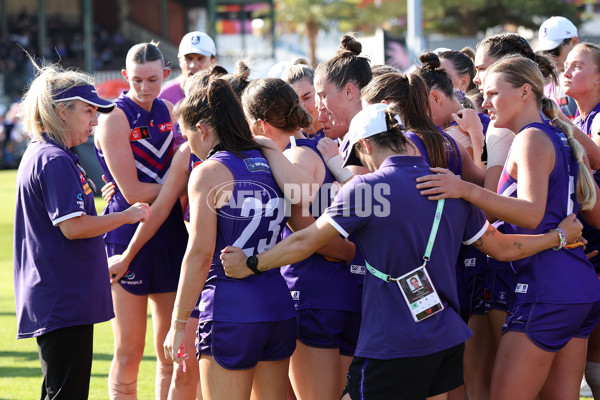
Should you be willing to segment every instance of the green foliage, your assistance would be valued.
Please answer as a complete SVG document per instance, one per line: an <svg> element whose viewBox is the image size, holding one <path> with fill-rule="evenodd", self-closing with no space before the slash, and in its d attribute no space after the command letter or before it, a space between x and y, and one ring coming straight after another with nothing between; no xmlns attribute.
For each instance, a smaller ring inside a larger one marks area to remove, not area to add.
<svg viewBox="0 0 600 400"><path fill-rule="evenodd" d="M555 15L560 15L570 19L575 23L578 22L575 5L561 0L472 0L467 2L460 0L427 0L422 3L427 32L442 32L455 34L472 35L494 26L506 24L513 24L517 26L523 26L534 30L539 27L540 21Z"/></svg>
<svg viewBox="0 0 600 400"><path fill-rule="evenodd" d="M42 378L35 339L16 340L16 320L13 284L13 275L12 256L14 211L16 187L16 170L2 170L0 174L0 400L18 400L39 398ZM113 337L110 322L95 325L94 340L94 358L92 368L89 399L108 399L107 380L113 353ZM152 325L149 317L145 350L139 373L138 399L154 399L155 359L152 340ZM97 205L102 208L104 200L96 198Z"/></svg>

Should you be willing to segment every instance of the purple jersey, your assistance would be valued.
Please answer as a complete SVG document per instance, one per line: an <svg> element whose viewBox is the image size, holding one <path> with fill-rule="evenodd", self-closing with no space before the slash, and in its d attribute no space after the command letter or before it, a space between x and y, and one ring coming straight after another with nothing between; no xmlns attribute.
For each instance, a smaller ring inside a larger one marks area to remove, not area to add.
<svg viewBox="0 0 600 400"><path fill-rule="evenodd" d="M253 275L241 280L226 277L220 259L221 250L229 245L242 248L248 256L263 252L275 245L281 238L281 232L286 223L284 198L273 177L268 162L257 149L243 152L243 159L227 151L219 151L209 159L222 163L233 175L234 183L232 191L228 192L224 188L223 195L230 194L228 204L218 209L217 232L216 244L211 267L201 295L200 310L200 322L212 321L227 322L252 322L281 321L295 317L295 312L288 289L283 278L278 270L269 270L259 276Z"/></svg>
<svg viewBox="0 0 600 400"><path fill-rule="evenodd" d="M345 262L337 262L329 261L315 253L304 260L281 268L281 273L285 279L291 293L296 309L317 309L350 311L360 313L361 307L361 289L356 280L355 273L362 279L361 271L352 268L356 263L347 266ZM324 180L316 195L314 200L310 207L312 217L318 218L330 204L338 190L339 186L323 160L317 148L318 141L307 139L296 139L296 145L312 149L321 159L325 172ZM293 233L286 225L283 236L285 238Z"/></svg>
<svg viewBox="0 0 600 400"><path fill-rule="evenodd" d="M446 140L446 156L447 164L446 168L453 172L456 175L460 176L462 172L462 158L454 139L441 130L440 132ZM427 164L431 165L430 163L429 156L423 143L417 134L411 131L403 131L406 138L412 141L419 150L422 156L424 157Z"/></svg>
<svg viewBox="0 0 600 400"><path fill-rule="evenodd" d="M129 140L137 171L137 176L140 182L163 184L170 166L173 155L173 136L171 128L171 117L167 106L159 99L154 100L151 112L146 111L126 96L126 91L115 101L118 107L125 113L131 129ZM152 248L168 247L174 245L185 243L187 235L183 221L183 215L180 205L176 202L169 216L153 237L145 246ZM138 224L128 224L107 233L104 238L106 243L127 245L135 232ZM117 186L115 192L102 214L107 214L124 210L130 206ZM103 152L96 148L96 153L107 181L116 183L108 168Z"/></svg>
<svg viewBox="0 0 600 400"><path fill-rule="evenodd" d="M180 79L174 79L164 85L163 86L157 98L169 101L176 107L179 102L185 98L185 94L181 87L180 83ZM186 141L182 136L181 128L176 120L173 125L174 142L174 146L177 147Z"/></svg>
<svg viewBox="0 0 600 400"><path fill-rule="evenodd" d="M443 213L427 270L445 307L442 311L420 322L415 322L396 282L387 283L368 272L365 276L363 293L362 320L356 356L379 359L388 359L428 355L460 344L471 336L471 332L458 313L459 309L455 268L461 243L470 244L482 236L488 225L482 212L474 206L462 200L446 199ZM355 177L341 189L332 204L322 216L346 238L351 232L355 235L359 248L369 264L386 274L396 277L403 275L423 264L423 260L437 204L420 195L415 186L415 178L429 174L429 166L423 157L393 156L387 158L376 172Z"/></svg>
<svg viewBox="0 0 600 400"><path fill-rule="evenodd" d="M18 338L23 338L39 336L57 329L71 326L92 324L109 320L114 317L107 268L107 260L101 236L85 239L67 240L57 225L63 221L83 215L96 216L93 194L87 177L80 170L78 157L68 149L61 147L46 137L47 144L34 140L27 149L19 166L17 177L17 192L14 231L14 278L18 334Z"/></svg>
<svg viewBox="0 0 600 400"><path fill-rule="evenodd" d="M512 262L516 273L516 281L514 305L532 302L539 302L561 304L586 303L594 302L600 299L600 281L597 277L591 264L587 259L582 248L555 250L549 249L522 260ZM572 156L571 151L564 133L555 127L541 123L532 123L522 129L534 128L544 132L553 143L556 153L555 165L549 177L546 207L543 219L535 229L527 229L508 223L504 224L506 233L541 234L555 228L569 213L578 213L579 207L575 193L578 167L577 162ZM510 176L505 166L499 182L498 193L504 196L518 198L517 181Z"/></svg>
<svg viewBox="0 0 600 400"><path fill-rule="evenodd" d="M600 230L597 229L588 224L585 220L581 220L584 226L583 231L583 237L589 242L586 246L586 252L590 252L594 250L600 250ZM574 121L575 125L590 137L592 136L592 124L595 118L599 118L600 110L600 104L599 102L587 116L583 120L579 114ZM590 259L590 260L599 274L600 272L600 254ZM596 184L600 184L600 170L594 173L594 177Z"/></svg>
<svg viewBox="0 0 600 400"><path fill-rule="evenodd" d="M197 156L190 151L189 172L191 173L192 170L197 166L201 164L202 160ZM184 213L184 220L188 222L190 221L189 210L190 212L189 202L186 206Z"/></svg>

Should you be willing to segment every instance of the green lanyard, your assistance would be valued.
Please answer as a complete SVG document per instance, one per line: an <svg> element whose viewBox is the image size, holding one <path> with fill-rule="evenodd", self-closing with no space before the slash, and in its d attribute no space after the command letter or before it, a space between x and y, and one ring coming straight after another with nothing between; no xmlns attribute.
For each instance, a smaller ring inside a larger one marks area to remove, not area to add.
<svg viewBox="0 0 600 400"><path fill-rule="evenodd" d="M445 199L438 200L435 216L429 237L428 242L425 253L423 257L424 261L423 268L430 259L431 253L437 233L443 210L444 206ZM382 272L373 267L365 260L366 268L376 277L381 279L386 282L395 281L401 280L399 278L393 278L389 275Z"/></svg>

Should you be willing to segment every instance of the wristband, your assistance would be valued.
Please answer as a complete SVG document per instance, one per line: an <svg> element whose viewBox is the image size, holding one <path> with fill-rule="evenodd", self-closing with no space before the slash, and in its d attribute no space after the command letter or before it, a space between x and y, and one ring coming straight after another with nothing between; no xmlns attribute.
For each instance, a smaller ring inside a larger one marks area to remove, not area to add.
<svg viewBox="0 0 600 400"><path fill-rule="evenodd" d="M556 251L561 249L567 246L567 236L565 232L562 228L556 228L551 230L554 231L558 232L559 236L560 243L559 246L552 248L552 250Z"/></svg>
<svg viewBox="0 0 600 400"><path fill-rule="evenodd" d="M257 267L258 263L258 260L256 256L252 255L247 258L246 262L246 266L256 275L260 275L264 272L260 271Z"/></svg>
<svg viewBox="0 0 600 400"><path fill-rule="evenodd" d="M173 319L173 321L182 323L187 324L187 320L177 319Z"/></svg>
<svg viewBox="0 0 600 400"><path fill-rule="evenodd" d="M191 312L194 310L190 309L184 308L177 305L175 305L175 307L181 310Z"/></svg>
<svg viewBox="0 0 600 400"><path fill-rule="evenodd" d="M340 155L336 155L328 160L326 162L327 167L339 183L343 183L355 175L349 170L343 167L343 160Z"/></svg>

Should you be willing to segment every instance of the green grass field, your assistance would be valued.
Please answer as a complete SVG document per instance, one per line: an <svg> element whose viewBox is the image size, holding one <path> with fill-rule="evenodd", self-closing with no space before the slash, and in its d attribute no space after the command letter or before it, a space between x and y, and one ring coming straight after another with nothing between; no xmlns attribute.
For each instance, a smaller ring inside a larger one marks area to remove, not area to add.
<svg viewBox="0 0 600 400"><path fill-rule="evenodd" d="M39 398L42 379L35 338L16 341L16 322L13 283L12 253L16 171L3 169L0 173L0 400L16 399L23 400ZM108 399L107 379L113 352L113 337L110 323L96 324L94 346L94 357L90 387L90 399ZM152 341L152 325L149 318L146 340L146 348L140 369L138 387L138 399L154 399L155 359ZM98 208L103 207L103 200L96 198Z"/></svg>

